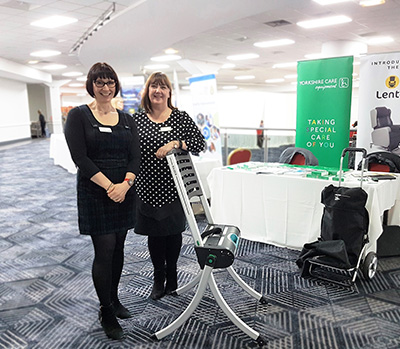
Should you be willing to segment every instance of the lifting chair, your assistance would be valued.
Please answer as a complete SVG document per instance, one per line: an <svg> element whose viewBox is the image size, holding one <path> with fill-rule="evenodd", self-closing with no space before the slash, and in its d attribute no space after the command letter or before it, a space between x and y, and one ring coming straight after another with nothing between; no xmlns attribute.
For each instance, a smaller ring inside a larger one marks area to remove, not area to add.
<svg viewBox="0 0 400 349"><path fill-rule="evenodd" d="M251 328L236 315L223 298L214 279L213 270L225 268L231 276L248 294L256 299L262 304L267 304L266 299L259 293L254 290L244 282L231 266L238 248L240 237L240 231L236 226L219 224L214 223L207 200L203 193L202 185L198 178L196 171L189 153L182 150L174 149L167 155L167 159L191 233L194 239L195 250L200 268L200 272L192 281L176 290L174 294L179 295L198 285L197 290L194 297L186 309L178 318L165 328L154 333L153 337L160 339L168 335L181 326L190 316L194 312L201 300L207 287L209 287L217 303L230 320L241 330L261 345L265 344L265 341L258 332ZM191 199L199 199L204 209L207 225L204 231L200 233L191 205Z"/></svg>
<svg viewBox="0 0 400 349"><path fill-rule="evenodd" d="M231 165L250 161L251 159L252 154L250 150L245 148L237 148L230 152L227 159L227 165Z"/></svg>
<svg viewBox="0 0 400 349"><path fill-rule="evenodd" d="M385 149L391 151L394 149L398 148L400 141L400 125L394 125L391 116L391 109L384 107L376 107L370 111L371 127L372 125L373 130L371 134L372 143Z"/></svg>

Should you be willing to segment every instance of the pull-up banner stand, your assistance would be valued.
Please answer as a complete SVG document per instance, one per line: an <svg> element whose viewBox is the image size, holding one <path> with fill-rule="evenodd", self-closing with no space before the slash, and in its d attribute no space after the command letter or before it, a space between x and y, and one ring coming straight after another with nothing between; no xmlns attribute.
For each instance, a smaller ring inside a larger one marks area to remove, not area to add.
<svg viewBox="0 0 400 349"><path fill-rule="evenodd" d="M350 119L352 87L353 56L340 57L298 62L297 105L296 138L295 146L310 150L317 157L320 166L339 167L342 150L349 146Z"/></svg>
<svg viewBox="0 0 400 349"><path fill-rule="evenodd" d="M208 74L210 75L205 75L189 78L190 88L192 94L194 118L197 125L204 136L207 143L207 150L202 154L206 158L212 158L220 160L222 164L222 152L219 122L219 117L216 98L217 89L216 78L214 74Z"/></svg>
<svg viewBox="0 0 400 349"><path fill-rule="evenodd" d="M390 52L377 54L367 55L360 58L359 110L357 132L357 147L364 147L368 153L387 151L400 155L400 147L399 149L400 138L400 52Z"/></svg>

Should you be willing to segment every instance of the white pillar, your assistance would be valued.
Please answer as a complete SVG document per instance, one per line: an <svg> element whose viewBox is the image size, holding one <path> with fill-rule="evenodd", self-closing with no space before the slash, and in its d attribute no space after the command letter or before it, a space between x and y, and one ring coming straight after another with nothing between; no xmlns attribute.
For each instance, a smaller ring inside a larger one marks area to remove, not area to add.
<svg viewBox="0 0 400 349"><path fill-rule="evenodd" d="M61 98L60 87L66 83L71 80L57 80L48 85L49 89L48 90L49 94L48 99L48 104L50 107L50 120L52 127L52 133L58 134L63 133L62 119L61 106Z"/></svg>

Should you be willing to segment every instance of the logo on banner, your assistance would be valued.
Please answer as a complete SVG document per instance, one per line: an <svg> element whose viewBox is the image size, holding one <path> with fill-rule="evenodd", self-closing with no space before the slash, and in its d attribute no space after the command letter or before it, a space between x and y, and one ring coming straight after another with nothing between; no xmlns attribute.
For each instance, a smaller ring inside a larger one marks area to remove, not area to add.
<svg viewBox="0 0 400 349"><path fill-rule="evenodd" d="M350 86L350 82L349 78L345 77L340 77L342 78L331 78L321 79L305 80L299 81L299 85L302 86L314 86L315 90L320 91L325 91L323 90L328 89L345 88L349 88Z"/></svg>
<svg viewBox="0 0 400 349"><path fill-rule="evenodd" d="M349 88L350 84L349 82L349 78L345 77L343 77L339 79L339 88Z"/></svg>
<svg viewBox="0 0 400 349"><path fill-rule="evenodd" d="M387 87L393 89L391 88L396 88L399 84L399 78L397 76L393 75L391 76L390 76L386 79L386 83L385 81Z"/></svg>
<svg viewBox="0 0 400 349"><path fill-rule="evenodd" d="M388 91L383 91L383 92L378 90L377 92L376 90L376 98L379 99L399 99L400 97L400 91L398 90L387 92ZM385 81L385 85L390 89L394 89L394 88L398 87L400 80L399 82L399 77L394 75L390 75L392 76L387 77Z"/></svg>

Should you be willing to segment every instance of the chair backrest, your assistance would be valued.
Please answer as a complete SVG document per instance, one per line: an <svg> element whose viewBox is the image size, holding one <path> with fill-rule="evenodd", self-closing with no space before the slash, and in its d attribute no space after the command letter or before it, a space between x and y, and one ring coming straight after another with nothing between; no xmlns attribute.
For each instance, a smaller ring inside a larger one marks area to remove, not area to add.
<svg viewBox="0 0 400 349"><path fill-rule="evenodd" d="M384 107L377 107L372 110L371 111L371 124L374 129L379 128L385 127L389 126L389 127L393 125L393 123L391 119L391 109Z"/></svg>
<svg viewBox="0 0 400 349"><path fill-rule="evenodd" d="M227 165L231 165L250 161L251 159L252 154L250 150L245 148L237 148L230 152L227 159Z"/></svg>
<svg viewBox="0 0 400 349"><path fill-rule="evenodd" d="M290 159L290 164L303 165L305 165L306 161L305 157L301 154L299 153L295 153L291 160Z"/></svg>
<svg viewBox="0 0 400 349"><path fill-rule="evenodd" d="M174 149L167 154L167 160L182 206L184 212L194 239L197 246L202 246L204 245L191 204L194 200L199 200L204 210L206 220L208 224L213 224L213 219L207 199L205 196L201 181L199 179L197 172L190 155L187 151Z"/></svg>
<svg viewBox="0 0 400 349"><path fill-rule="evenodd" d="M310 150L298 147L287 147L281 154L279 160L280 163L294 164L299 165L317 166L318 164L318 160L313 154Z"/></svg>
<svg viewBox="0 0 400 349"><path fill-rule="evenodd" d="M367 154L366 158L367 164L367 168L369 171L384 172L400 173L400 156L394 153L390 152L386 152L382 151L383 152L375 152ZM358 170L362 169L361 168L361 161L358 165Z"/></svg>

